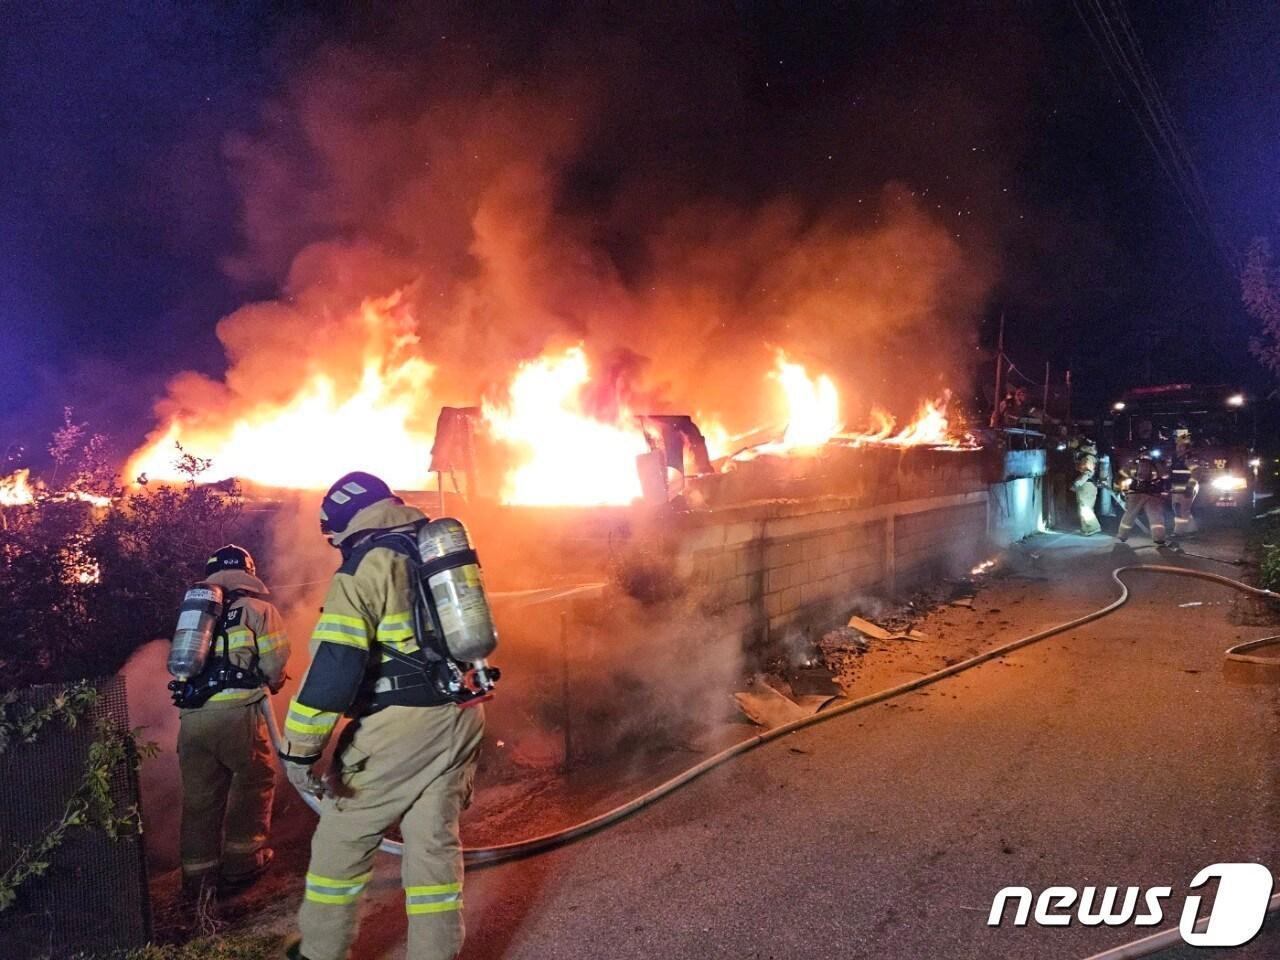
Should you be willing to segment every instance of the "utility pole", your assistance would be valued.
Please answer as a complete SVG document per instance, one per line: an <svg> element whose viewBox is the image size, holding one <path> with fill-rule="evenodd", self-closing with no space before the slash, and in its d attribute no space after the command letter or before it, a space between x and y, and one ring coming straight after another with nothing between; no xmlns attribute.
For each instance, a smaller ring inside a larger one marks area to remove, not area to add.
<svg viewBox="0 0 1280 960"><path fill-rule="evenodd" d="M994 429L998 424L999 406L1002 399L1003 362L1004 355L1003 350L1005 319L1005 314L1002 309L998 335L993 404L989 425Z"/></svg>
<svg viewBox="0 0 1280 960"><path fill-rule="evenodd" d="M1042 414L1046 428L1048 423L1048 408L1049 396L1050 374L1050 363L1046 360L1046 365L1043 395Z"/></svg>
<svg viewBox="0 0 1280 960"><path fill-rule="evenodd" d="M1074 434L1074 430L1072 416L1072 391L1071 370L1068 368L1065 375L1066 395L1066 418L1069 434Z"/></svg>

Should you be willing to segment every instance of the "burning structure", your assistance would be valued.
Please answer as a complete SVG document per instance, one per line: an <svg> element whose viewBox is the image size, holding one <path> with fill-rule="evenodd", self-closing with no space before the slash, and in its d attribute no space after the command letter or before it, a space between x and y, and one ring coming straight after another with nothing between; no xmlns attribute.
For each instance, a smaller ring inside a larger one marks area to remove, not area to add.
<svg viewBox="0 0 1280 960"><path fill-rule="evenodd" d="M547 87L501 84L438 60L404 65L333 50L299 70L225 152L239 193L242 246L222 264L231 278L279 290L274 300L248 304L221 320L216 331L228 360L224 377L180 373L156 406L158 425L126 465L125 479L175 480L174 444L213 463L204 479L239 478L248 490L296 491L303 502L348 470L372 471L401 491L418 491L429 514L458 513L473 527L495 591L512 593L605 582L632 601L670 610L664 624L690 615L701 634L769 641L835 610L854 593L894 589L931 566L914 558L948 554L966 570L981 554L989 512L986 489L1000 452L979 450L945 391L965 382L974 324L993 279L984 236L963 231L906 183L818 198L780 190L673 189L667 167L629 165L600 199L583 184L614 135L607 90L567 73ZM279 553L322 552L309 526L276 538ZM309 555L298 582L322 575L328 558Z"/></svg>

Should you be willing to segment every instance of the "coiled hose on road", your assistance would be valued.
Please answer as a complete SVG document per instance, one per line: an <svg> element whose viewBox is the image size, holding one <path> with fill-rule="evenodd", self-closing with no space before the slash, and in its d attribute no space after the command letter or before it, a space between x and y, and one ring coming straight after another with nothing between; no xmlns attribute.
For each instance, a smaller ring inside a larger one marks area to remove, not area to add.
<svg viewBox="0 0 1280 960"><path fill-rule="evenodd" d="M672 778L621 805L569 827L524 840L463 851L466 864L474 866L491 865L548 851L610 826L665 797L709 771L741 755L800 730L928 686L1035 643L1078 628L1115 612L1129 600L1130 594L1122 576L1132 572L1161 573L1210 581L1261 598L1280 602L1280 593L1262 589L1218 574L1176 566L1139 564L1117 567L1110 575L1121 591L1116 599L1092 612L1001 645L931 673L872 694L832 706L817 713L762 732L722 750ZM1245 652L1275 643L1280 637L1269 637L1234 646L1225 651L1228 659L1254 663L1277 663ZM269 702L263 699L263 712L278 752L283 744ZM379 848L394 855L402 855L402 844L385 838ZM315 797L299 793L317 813L320 805ZM1271 901L1270 910L1280 908L1280 897ZM1147 954L1115 954L1115 959Z"/></svg>

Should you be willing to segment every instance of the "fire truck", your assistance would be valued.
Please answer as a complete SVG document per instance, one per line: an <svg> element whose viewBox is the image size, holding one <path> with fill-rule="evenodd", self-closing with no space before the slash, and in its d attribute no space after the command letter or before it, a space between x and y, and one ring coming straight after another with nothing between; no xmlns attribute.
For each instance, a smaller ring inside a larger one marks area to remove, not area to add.
<svg viewBox="0 0 1280 960"><path fill-rule="evenodd" d="M1256 425L1249 399L1243 391L1222 385L1208 386L1181 383L1132 388L1112 404L1109 422L1114 464L1121 466L1145 450L1159 465L1161 472L1170 478L1173 494L1193 497L1197 513L1209 508L1244 516L1253 514L1260 460L1255 453Z"/></svg>

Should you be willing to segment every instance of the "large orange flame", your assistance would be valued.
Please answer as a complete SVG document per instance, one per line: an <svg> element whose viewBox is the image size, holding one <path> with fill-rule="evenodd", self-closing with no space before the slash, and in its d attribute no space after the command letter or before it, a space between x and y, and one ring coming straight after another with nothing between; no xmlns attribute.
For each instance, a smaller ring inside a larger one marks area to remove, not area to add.
<svg viewBox="0 0 1280 960"><path fill-rule="evenodd" d="M149 479L175 482L186 478L178 468L176 443L193 455L211 460L209 471L200 479L211 481L233 477L279 488L324 489L343 473L357 469L371 471L400 489L424 489L428 484L432 434L419 427L434 366L409 352L418 339L410 333L401 333L384 349L368 349L357 387L344 392L333 377L323 371L315 373L293 397L282 405L261 405L230 422L186 421L176 416L131 459L125 471L129 479L145 474ZM399 301L394 297L366 301L362 308L365 324L372 332L391 323L388 313ZM385 336L371 336L370 343L385 343Z"/></svg>
<svg viewBox="0 0 1280 960"><path fill-rule="evenodd" d="M590 367L581 344L558 354L548 354L520 365L510 385L506 402L486 400L481 408L492 435L510 446L518 462L505 476L501 496L504 503L542 506L627 504L642 495L635 457L648 451L648 445L638 424L623 405L611 423L596 418L583 408L583 392L590 382Z"/></svg>
<svg viewBox="0 0 1280 960"><path fill-rule="evenodd" d="M20 506L34 503L34 493L29 482L29 469L23 468L8 476L0 477L0 506Z"/></svg>
<svg viewBox="0 0 1280 960"><path fill-rule="evenodd" d="M776 356L776 365L770 376L780 384L785 395L787 406L787 423L781 443L783 449L810 449L826 444L841 428L839 396L833 380L825 373L812 378L803 365L789 360L784 352L779 350Z"/></svg>
<svg viewBox="0 0 1280 960"><path fill-rule="evenodd" d="M878 441L886 444L898 446L945 446L951 444L949 420L946 411L946 399L936 402L926 400L922 405L915 419L900 431Z"/></svg>

